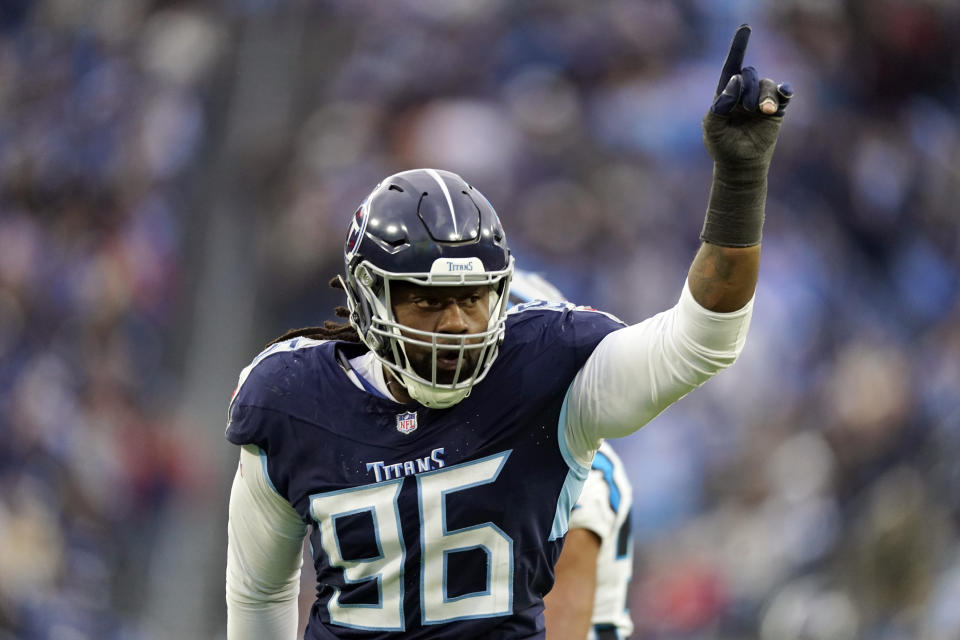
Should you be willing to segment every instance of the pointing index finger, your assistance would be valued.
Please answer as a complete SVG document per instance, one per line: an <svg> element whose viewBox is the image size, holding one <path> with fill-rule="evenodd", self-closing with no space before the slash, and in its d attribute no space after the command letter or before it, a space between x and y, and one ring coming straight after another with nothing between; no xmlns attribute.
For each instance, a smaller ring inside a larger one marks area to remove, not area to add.
<svg viewBox="0 0 960 640"><path fill-rule="evenodd" d="M742 24L735 33L728 53L725 61L722 70L716 93L717 96L722 92L731 78L738 73L740 73L751 31L749 24Z"/></svg>

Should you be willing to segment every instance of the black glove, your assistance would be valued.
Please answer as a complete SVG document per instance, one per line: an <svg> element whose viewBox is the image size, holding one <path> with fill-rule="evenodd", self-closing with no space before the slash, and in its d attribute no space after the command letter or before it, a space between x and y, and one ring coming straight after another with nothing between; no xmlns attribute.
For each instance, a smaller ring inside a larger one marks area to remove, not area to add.
<svg viewBox="0 0 960 640"><path fill-rule="evenodd" d="M703 137L705 146L714 161L714 175L706 217L701 237L704 241L721 246L743 247L758 244L761 240L767 185L767 174L785 109L793 93L788 83L778 84L767 78L760 79L754 67L741 67L751 31L749 25L741 25L735 34L720 77L714 102L703 120Z"/></svg>

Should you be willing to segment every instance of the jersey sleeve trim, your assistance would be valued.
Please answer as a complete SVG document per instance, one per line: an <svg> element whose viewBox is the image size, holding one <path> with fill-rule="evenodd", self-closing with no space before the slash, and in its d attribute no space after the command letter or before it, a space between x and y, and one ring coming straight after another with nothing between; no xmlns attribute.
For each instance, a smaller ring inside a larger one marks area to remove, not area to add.
<svg viewBox="0 0 960 640"><path fill-rule="evenodd" d="M568 389L561 406L561 409L558 420L558 445L562 456L568 467L572 470L578 471L585 478L590 469L591 464L584 464L574 453L571 449L568 440L568 435L567 422L570 393Z"/></svg>
<svg viewBox="0 0 960 640"><path fill-rule="evenodd" d="M280 497L283 498L282 494L277 490L269 475L268 466L268 461L266 453L257 446L257 450L262 469L263 477L267 486L271 490Z"/></svg>
<svg viewBox="0 0 960 640"><path fill-rule="evenodd" d="M549 537L550 542L565 536L569 528L570 514L580 495L590 470L589 466L582 465L569 449L566 438L566 417L568 400L565 396L558 421L558 444L561 454L569 469L562 487Z"/></svg>
<svg viewBox="0 0 960 640"><path fill-rule="evenodd" d="M562 487L548 541L554 541L565 536L569 529L570 515L573 507L579 497L586 479L586 473L581 474L579 469L571 468L567 474Z"/></svg>

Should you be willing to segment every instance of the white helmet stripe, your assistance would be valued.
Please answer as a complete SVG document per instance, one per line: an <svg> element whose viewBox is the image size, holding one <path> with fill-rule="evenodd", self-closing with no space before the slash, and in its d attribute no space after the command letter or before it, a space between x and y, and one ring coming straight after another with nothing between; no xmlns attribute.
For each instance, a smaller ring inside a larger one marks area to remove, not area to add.
<svg viewBox="0 0 960 640"><path fill-rule="evenodd" d="M457 235L457 239L461 239L459 229L458 231L454 207L452 201L448 188L442 178L436 170L428 168L424 170L439 184L446 199L450 212L453 224L455 234Z"/></svg>

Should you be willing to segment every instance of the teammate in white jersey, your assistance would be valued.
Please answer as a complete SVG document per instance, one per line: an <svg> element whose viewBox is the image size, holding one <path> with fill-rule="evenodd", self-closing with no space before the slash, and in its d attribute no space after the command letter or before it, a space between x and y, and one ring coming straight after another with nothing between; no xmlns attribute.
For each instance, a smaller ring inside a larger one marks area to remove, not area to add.
<svg viewBox="0 0 960 640"><path fill-rule="evenodd" d="M570 532L555 569L555 586L545 597L547 640L581 639L585 637L589 640L624 640L633 632L633 624L627 605L628 590L633 568L633 547L630 516L632 500L632 489L621 461L611 446L605 441L598 450L583 490L570 518ZM589 601L591 585L594 591L592 614L587 621L573 618L573 602ZM595 558L595 574L591 576L589 560ZM592 536L592 544L585 542ZM574 556L584 554L585 559Z"/></svg>
<svg viewBox="0 0 960 640"><path fill-rule="evenodd" d="M627 638L632 632L633 625L627 605L627 599L633 561L630 514L632 502L632 487L621 460L610 445L604 442L595 456L590 473L570 517L568 534L556 567L554 588L544 597L547 640L607 640ZM515 269L510 291L510 301L515 305L540 300L555 302L566 301L565 296L551 283L537 273Z"/></svg>

